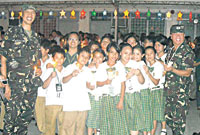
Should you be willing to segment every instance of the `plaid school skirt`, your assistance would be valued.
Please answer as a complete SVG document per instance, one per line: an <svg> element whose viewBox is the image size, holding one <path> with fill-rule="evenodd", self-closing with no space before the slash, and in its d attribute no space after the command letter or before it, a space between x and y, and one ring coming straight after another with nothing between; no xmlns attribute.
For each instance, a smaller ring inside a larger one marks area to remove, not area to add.
<svg viewBox="0 0 200 135"><path fill-rule="evenodd" d="M101 103L101 99L97 100L99 101L95 100L95 96L94 96L90 94L89 93L91 108L92 109L88 111L88 115L86 124L88 128L99 129L100 127L99 128L100 118L100 111Z"/></svg>
<svg viewBox="0 0 200 135"><path fill-rule="evenodd" d="M121 96L111 96L107 95L102 97L100 119L100 134L103 135L129 135L129 132L127 123L126 118L125 109L121 110L118 110L116 107L119 101L120 97Z"/></svg>
<svg viewBox="0 0 200 135"><path fill-rule="evenodd" d="M165 121L164 113L165 111L165 98L163 96L163 89L158 89L154 90L151 90L151 102L152 114L153 120L162 121L160 122Z"/></svg>
<svg viewBox="0 0 200 135"><path fill-rule="evenodd" d="M126 93L126 96L125 96L128 109L125 110L128 111L128 118L129 129L132 131L151 131L153 128L152 114L151 110L150 97L150 90L148 89L144 89L139 92L131 93L133 94Z"/></svg>

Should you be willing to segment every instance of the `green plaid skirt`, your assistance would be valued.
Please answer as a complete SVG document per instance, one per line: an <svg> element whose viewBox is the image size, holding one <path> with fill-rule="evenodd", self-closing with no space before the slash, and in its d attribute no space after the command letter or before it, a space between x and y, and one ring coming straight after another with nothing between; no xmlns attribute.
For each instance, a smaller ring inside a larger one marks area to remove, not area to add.
<svg viewBox="0 0 200 135"><path fill-rule="evenodd" d="M129 129L133 131L139 131L137 130L144 131L151 131L153 128L152 114L151 110L150 97L150 90L148 89L144 89L139 92L133 93L132 94L126 93L125 97L126 103L126 111L129 111L125 114L129 114L128 115L127 119L129 124Z"/></svg>
<svg viewBox="0 0 200 135"><path fill-rule="evenodd" d="M152 90L151 93L151 100L152 114L153 120L162 121L160 122L165 121L164 113L165 109L165 101L164 99L166 98L163 98L163 89L159 89L157 90Z"/></svg>
<svg viewBox="0 0 200 135"><path fill-rule="evenodd" d="M99 129L100 127L99 128L100 118L100 111L101 103L101 99L97 101L95 100L95 96L94 96L90 94L89 93L90 98L91 110L88 111L88 115L86 124L88 128Z"/></svg>
<svg viewBox="0 0 200 135"><path fill-rule="evenodd" d="M146 131L148 132L152 130L153 128L152 112L150 111L152 111L151 108L151 102L150 89L144 89L140 90L140 97L141 95L140 99L141 97L142 110L144 122L144 128L140 131Z"/></svg>
<svg viewBox="0 0 200 135"><path fill-rule="evenodd" d="M112 96L105 96L103 97L102 98L102 102L100 120L100 134L103 135L129 135L129 132L127 124L126 117L124 109L122 110L118 110L116 107L119 101L120 97L118 96L110 97Z"/></svg>
<svg viewBox="0 0 200 135"><path fill-rule="evenodd" d="M133 93L126 93L125 95L126 107L125 107L126 109L127 119L129 127L129 130L134 131L138 131L144 129L145 121L145 120L143 116L145 114L141 113L143 112L143 110L141 102L141 96L140 92L137 92Z"/></svg>

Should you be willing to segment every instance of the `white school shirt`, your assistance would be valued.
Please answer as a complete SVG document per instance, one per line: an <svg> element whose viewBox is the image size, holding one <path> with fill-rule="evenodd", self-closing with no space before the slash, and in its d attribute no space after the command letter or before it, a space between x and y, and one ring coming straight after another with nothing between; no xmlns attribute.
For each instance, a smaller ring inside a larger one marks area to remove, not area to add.
<svg viewBox="0 0 200 135"><path fill-rule="evenodd" d="M50 62L51 61L49 57L44 63L42 60L43 59L40 59L41 63L41 67L42 73L40 77L44 83L44 80L45 82L44 78L46 70L47 70L46 67L47 64L50 63ZM38 90L38 95L36 96L42 97L46 97L46 90L41 87L39 87Z"/></svg>
<svg viewBox="0 0 200 135"><path fill-rule="evenodd" d="M97 71L97 81L101 82L106 81L109 77L108 72L107 74L107 69L113 68L114 69L115 67L115 72L112 73L114 74L112 74L114 78L113 80L112 78L112 83L108 85L104 85L104 86L100 88L102 88L102 92L103 94L107 94L111 96L115 96L120 94L121 92L121 83L126 81L126 76L124 67L122 63L120 62L118 62L113 66L112 67L108 66L107 62L103 62L105 63L102 63L99 67Z"/></svg>
<svg viewBox="0 0 200 135"><path fill-rule="evenodd" d="M149 63L148 64L149 67L153 69L153 70L151 73L149 69L149 71L152 76L156 79L160 79L159 84L156 86L150 79L150 83L149 87L151 88L159 86L163 84L162 80L163 81L162 79L164 71L164 67L160 62L156 60L156 61L151 67Z"/></svg>
<svg viewBox="0 0 200 135"><path fill-rule="evenodd" d="M138 78L136 75L132 76L131 78L126 81L126 92L129 93L139 92L141 89L145 89L148 88L148 80L149 79L145 78L145 72L143 66L146 64L142 61L140 61L138 62L134 60L131 60L126 64L125 68L129 67L133 69L139 69L143 75L145 80L144 84L139 83Z"/></svg>
<svg viewBox="0 0 200 135"><path fill-rule="evenodd" d="M97 74L96 71L97 73L97 68L95 67L91 67L93 68L87 68L89 69L88 76L88 81L90 84L95 86L95 89L93 90L88 89L88 93L92 94L91 95L95 96L95 100L99 100L99 97L101 97L103 93L102 92L102 88L100 87L96 87Z"/></svg>
<svg viewBox="0 0 200 135"><path fill-rule="evenodd" d="M63 76L65 72L64 70L64 66L61 72L59 72L56 68L56 72L59 79L59 82L58 81L57 77L54 77L51 81L49 85L46 89L46 105L62 105L63 92L65 89L63 84L62 81ZM57 97L58 92L57 94L56 89L56 84L58 84L60 82L62 85L62 89L61 96L59 97ZM45 80L49 77L54 70L53 68L48 68L50 69L47 69L45 74L44 79Z"/></svg>
<svg viewBox="0 0 200 135"><path fill-rule="evenodd" d="M165 63L165 61L167 54L165 53L160 59L156 53L156 59L159 59L157 60L161 59L161 61Z"/></svg>
<svg viewBox="0 0 200 135"><path fill-rule="evenodd" d="M63 111L86 111L91 109L89 96L88 93L86 86L86 83L88 79L88 72L89 72L87 67L83 67L79 74L76 76L71 78L68 82L63 84L66 89L65 89L63 93L64 93L63 104ZM77 65L76 67L76 61L75 63L68 65L65 69L64 77L65 77L71 74L74 70L78 69Z"/></svg>

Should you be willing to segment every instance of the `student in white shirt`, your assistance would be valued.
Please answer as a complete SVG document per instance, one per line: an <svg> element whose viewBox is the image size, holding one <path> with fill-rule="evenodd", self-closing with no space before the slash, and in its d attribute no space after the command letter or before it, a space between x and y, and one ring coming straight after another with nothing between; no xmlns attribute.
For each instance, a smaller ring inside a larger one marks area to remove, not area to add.
<svg viewBox="0 0 200 135"><path fill-rule="evenodd" d="M165 50L168 43L167 41L167 37L164 36L164 35L161 35L157 36L155 40L155 44L154 48L156 49L156 59L158 59L163 65L166 64L165 59L166 59L167 53L165 53ZM166 121L164 121L166 120L162 121L162 126L161 135L165 135L167 134L166 127ZM166 99L165 98L163 95L160 95L163 97L163 101L162 99L163 103L161 103L165 106ZM165 77L164 75L166 74L163 74L162 81L164 83L165 81ZM165 84L161 84L160 87L162 88L165 86L163 85ZM163 94L165 92L160 93Z"/></svg>
<svg viewBox="0 0 200 135"><path fill-rule="evenodd" d="M119 57L119 49L116 43L112 42L107 47L108 59L109 60L100 65L99 69L97 71L97 86L102 88L103 95L102 100L101 114L100 127L100 134L105 135L128 135L129 133L125 114L124 107L124 103L125 85L126 77L123 65L122 64L117 62Z"/></svg>
<svg viewBox="0 0 200 135"><path fill-rule="evenodd" d="M88 62L90 58L90 51L87 46L83 48L82 48L78 51L78 55L77 62L67 66L65 70L64 76L62 82L63 82L65 87L66 87L66 90L64 90L63 107L63 124L61 132L61 135L84 135L85 125L87 117L88 111L89 110L91 109L89 95L86 87L86 83L88 79L88 68L85 66ZM93 87L88 84L88 88L92 89L95 87Z"/></svg>
<svg viewBox="0 0 200 135"><path fill-rule="evenodd" d="M46 90L44 90L41 86L40 88L39 86L38 91L35 107L35 116L37 124L37 126L40 132L45 133L45 102ZM40 77L44 82L46 80L43 80L43 78L45 74L46 70L46 66L49 61L49 55L48 55L50 47L51 42L49 40L45 39L43 40L42 40L41 44L41 48L42 58L40 59L42 74Z"/></svg>
<svg viewBox="0 0 200 135"><path fill-rule="evenodd" d="M44 80L43 88L46 89L46 97L45 124L45 135L55 135L56 123L57 120L58 122L58 128L59 134L60 134L62 122L62 104L63 91L67 89L63 87L62 79L65 72L64 73L63 65L65 58L65 53L63 49L59 48L58 48L56 49L55 49L52 55L53 59L56 64L55 63L54 68L48 68L45 73L44 78L45 82Z"/></svg>
<svg viewBox="0 0 200 135"><path fill-rule="evenodd" d="M102 92L101 87L96 87L96 81L97 77L96 73L99 67L103 62L105 58L105 54L103 50L99 48L93 51L93 57L92 61L88 67L89 67L89 72L90 70L88 77L90 80L87 82L95 86L95 88L91 90L89 90L90 101L91 105L91 110L89 110L87 119L87 123L86 124L88 128L88 135L92 135L94 131L94 134L96 135L100 134L100 124L99 126L100 120L100 116L101 100Z"/></svg>
<svg viewBox="0 0 200 135"><path fill-rule="evenodd" d="M153 128L153 124L151 116L152 112L151 114L150 93L149 84L149 80L145 72L143 67L146 65L142 59L143 59L144 55L144 49L142 46L138 45L133 48L133 61L127 64L126 66L129 67L131 67L135 70L135 74L137 75L129 76L133 74L130 72L126 75L129 77L127 81L127 89L126 99L130 108L130 120L129 124L131 132L131 135L138 135L140 130L141 131L142 131L144 135L147 135ZM137 72L139 73L141 74L137 74Z"/></svg>
<svg viewBox="0 0 200 135"><path fill-rule="evenodd" d="M152 47L150 46L145 49L145 55L148 67L147 66L144 68L146 73L148 76L150 80L150 84L149 88L151 89L151 103L152 113L154 122L154 127L151 133L153 135L155 135L155 133L157 125L157 121L163 121L165 120L164 116L164 112L163 97L163 87L161 87L162 82L163 83L161 79L162 79L164 71L164 67L160 62L156 60L155 55L156 57L156 50Z"/></svg>

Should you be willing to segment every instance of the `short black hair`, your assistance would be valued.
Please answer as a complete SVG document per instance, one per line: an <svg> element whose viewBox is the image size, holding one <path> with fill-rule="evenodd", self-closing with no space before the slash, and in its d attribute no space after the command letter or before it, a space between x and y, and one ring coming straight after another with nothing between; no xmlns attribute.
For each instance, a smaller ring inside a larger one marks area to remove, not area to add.
<svg viewBox="0 0 200 135"><path fill-rule="evenodd" d="M54 57L56 53L59 53L63 55L65 59L65 53L64 49L63 49L60 47L56 47L53 51L52 53L52 57Z"/></svg>
<svg viewBox="0 0 200 135"><path fill-rule="evenodd" d="M88 45L90 48L90 50L93 44L94 46L94 44L98 46L100 48L101 48L100 43L96 41L91 41Z"/></svg>
<svg viewBox="0 0 200 135"><path fill-rule="evenodd" d="M120 48L120 52L124 49L122 48L129 47L132 49L132 53L133 51L133 47L128 43L122 42L122 44L121 42L119 46Z"/></svg>
<svg viewBox="0 0 200 135"><path fill-rule="evenodd" d="M142 53L140 54L144 54L145 50L144 52L144 47L140 45L135 45L137 46L133 47L133 52L136 48L137 49Z"/></svg>
<svg viewBox="0 0 200 135"><path fill-rule="evenodd" d="M156 42L158 42L164 46L167 46L167 37L163 35L159 34L161 35L156 36L155 41Z"/></svg>
<svg viewBox="0 0 200 135"><path fill-rule="evenodd" d="M97 52L101 53L105 58L106 56L106 55L104 51L100 48L99 48L95 50L94 49L93 55Z"/></svg>
<svg viewBox="0 0 200 135"><path fill-rule="evenodd" d="M80 53L85 52L89 53L90 54L91 54L90 50L88 46L85 46L85 47L78 49L78 55L80 55Z"/></svg>
<svg viewBox="0 0 200 135"><path fill-rule="evenodd" d="M41 47L42 47L46 50L51 48L51 41L50 41L47 39L43 39L41 42Z"/></svg>
<svg viewBox="0 0 200 135"><path fill-rule="evenodd" d="M116 50L119 55L120 51L120 50L116 42L113 42L109 43L106 49L107 52L110 52L110 50L112 47Z"/></svg>
<svg viewBox="0 0 200 135"><path fill-rule="evenodd" d="M110 35L105 34L101 39L101 44L103 40L104 39L106 38L110 40L111 43L112 41L112 39Z"/></svg>
<svg viewBox="0 0 200 135"><path fill-rule="evenodd" d="M69 39L70 35L74 34L77 35L79 42L80 40L81 39L79 34L76 32L71 32L68 34L67 41Z"/></svg>
<svg viewBox="0 0 200 135"><path fill-rule="evenodd" d="M156 51L154 47L150 46L149 46L145 48L145 53L148 49L152 49L156 55Z"/></svg>

